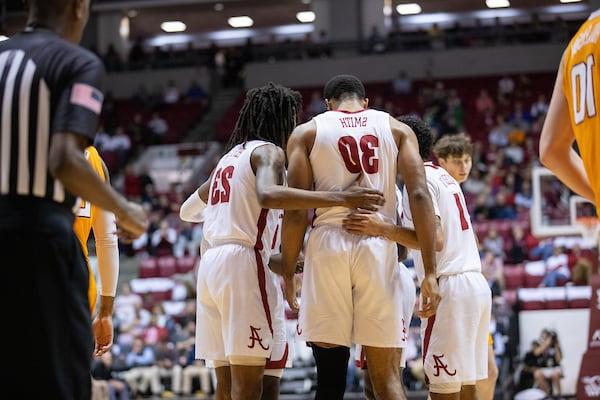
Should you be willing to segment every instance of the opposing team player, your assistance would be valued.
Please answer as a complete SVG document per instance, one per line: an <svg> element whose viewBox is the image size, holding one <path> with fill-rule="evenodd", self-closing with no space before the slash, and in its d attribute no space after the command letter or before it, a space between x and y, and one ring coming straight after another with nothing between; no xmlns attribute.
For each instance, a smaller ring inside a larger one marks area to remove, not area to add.
<svg viewBox="0 0 600 400"><path fill-rule="evenodd" d="M280 362L286 354L274 354L274 325L278 288L269 276L265 267L269 261L278 215L273 209L300 209L336 206L374 208L385 201L380 193L371 189L357 188L351 191L313 192L283 187L285 176L285 155L282 149L295 126L300 107L300 94L278 85L270 84L249 91L230 141L230 149L221 159L211 177L198 191L195 201L201 200L208 204L204 210L204 237L207 243L198 271L196 357L213 362L216 368L217 380L217 399L261 399L263 374L268 360L272 363Z"/></svg>
<svg viewBox="0 0 600 400"><path fill-rule="evenodd" d="M580 28L564 52L560 65L552 97L540 140L540 160L547 167L564 183L575 192L598 205L600 200L600 160L597 156L600 152L600 119L597 114L600 110L600 74L599 70L600 54L600 10L596 10ZM572 147L576 140L580 155Z"/></svg>
<svg viewBox="0 0 600 400"><path fill-rule="evenodd" d="M436 314L422 320L424 370L430 384L431 399L477 399L475 382L487 378L488 340L491 306L491 293L487 282L481 273L481 265L476 238L471 225L463 194L458 182L444 169L431 163L426 163L427 182L432 197L436 215L439 220L436 236L437 271L441 300ZM424 276L423 263L419 249L422 244L413 228L413 217L405 194L404 198L402 224L405 228L378 219L367 213L357 212L351 214L345 223L345 227L351 232L386 237L410 248L420 282ZM413 128L417 136L422 157L427 160L431 151L432 137L430 128L422 121L412 116L399 119ZM458 175L464 175L464 170L458 169Z"/></svg>
<svg viewBox="0 0 600 400"><path fill-rule="evenodd" d="M88 298L92 316L96 312L97 288L95 277L89 263L87 243L91 231L93 230L96 246L96 251L98 259L98 270L101 283L101 294L100 307L92 325L95 341L95 355L99 356L109 350L113 341L113 324L112 320L114 300L116 292L119 270L119 255L115 213L101 209L87 201L82 201L77 212L73 228L82 248L89 273L89 279ZM96 148L91 146L85 149L85 156L88 162L104 182L110 182L108 171Z"/></svg>
<svg viewBox="0 0 600 400"><path fill-rule="evenodd" d="M405 328L402 318L402 294L400 288L396 244L388 239L353 235L343 231L342 222L349 212L341 207L318 208L305 252L302 298L298 330L301 337L311 344L316 362L318 378L316 399L337 400L343 398L350 347L352 343L361 344L369 361L369 373L377 399L402 399L404 395L399 375L400 358L406 342L402 335ZM324 93L329 111L296 128L288 142L288 184L296 188L322 190L341 190L360 177L360 185L382 191L387 201L377 214L396 223L396 207L395 184L398 171L405 177L418 234L421 239L426 276L422 288L428 315L434 314L438 300L434 248L435 220L416 139L411 129L383 112L367 109L368 103L362 82L354 76L340 75L331 79L325 87ZM306 211L286 211L283 225L282 252L286 297L291 307L298 308L292 279L308 222Z"/></svg>

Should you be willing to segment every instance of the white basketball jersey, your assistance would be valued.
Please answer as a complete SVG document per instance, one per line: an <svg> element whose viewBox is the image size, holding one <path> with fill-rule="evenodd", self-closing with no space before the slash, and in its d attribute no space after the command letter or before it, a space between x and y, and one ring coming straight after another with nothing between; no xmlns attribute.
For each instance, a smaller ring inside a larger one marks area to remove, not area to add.
<svg viewBox="0 0 600 400"><path fill-rule="evenodd" d="M342 191L356 183L359 186L379 190L385 195L386 203L380 210L380 215L396 223L396 200L395 191L398 149L391 131L389 114L374 110L365 110L357 112L328 111L315 117L316 129L316 136L310 157L316 191ZM348 213L348 209L341 207L317 208L313 226L326 225L341 225L342 221ZM361 173L361 179L356 181Z"/></svg>
<svg viewBox="0 0 600 400"><path fill-rule="evenodd" d="M264 209L259 205L256 187L256 179L251 164L251 155L256 147L273 144L262 141L252 141L236 146L220 159L212 178L208 204L204 212L204 223L203 232L204 238L210 248L224 244L235 243L253 247L261 252L265 261L270 257L274 233L279 219L277 211Z"/></svg>
<svg viewBox="0 0 600 400"><path fill-rule="evenodd" d="M462 190L456 180L444 169L431 163L425 163L426 179L431 196L435 213L439 217L443 233L443 247L440 252L436 252L437 266L436 276L451 275L474 271L481 272L481 263L476 240ZM406 187L403 192L403 208L401 216L403 226L414 228ZM414 261L419 282L424 279L424 267L421 252L416 250L410 250L411 255Z"/></svg>

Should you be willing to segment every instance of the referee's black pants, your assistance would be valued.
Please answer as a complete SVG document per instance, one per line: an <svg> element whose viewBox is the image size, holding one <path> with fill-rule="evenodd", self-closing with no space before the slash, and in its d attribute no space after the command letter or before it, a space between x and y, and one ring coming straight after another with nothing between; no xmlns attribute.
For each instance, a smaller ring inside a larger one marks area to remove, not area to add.
<svg viewBox="0 0 600 400"><path fill-rule="evenodd" d="M4 348L0 355L4 365L4 372L0 374L0 390L7 398L32 399L89 400L91 396L91 380L90 376L93 342L87 294L88 284L88 272L79 243L72 229L72 218L65 209L54 212L52 203L34 208L29 216L21 210L15 212L0 202L0 299L0 315Z"/></svg>

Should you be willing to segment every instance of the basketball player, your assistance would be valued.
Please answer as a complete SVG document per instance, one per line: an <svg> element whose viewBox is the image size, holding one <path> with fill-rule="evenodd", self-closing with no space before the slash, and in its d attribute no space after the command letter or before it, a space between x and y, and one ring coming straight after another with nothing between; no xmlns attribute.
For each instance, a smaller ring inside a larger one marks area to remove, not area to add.
<svg viewBox="0 0 600 400"><path fill-rule="evenodd" d="M353 235L343 231L342 221L349 213L341 207L318 208L305 252L302 300L298 330L301 337L311 344L317 367L318 378L316 400L337 400L343 398L351 343L361 344L369 361L369 373L377 399L400 399L405 397L399 376L401 354L406 342L403 336L402 303L396 245L388 239ZM434 242L435 224L432 204L427 190L423 165L415 136L411 129L383 112L367 109L368 103L362 82L354 76L340 75L329 80L324 90L328 111L297 127L291 135L288 145L288 182L291 187L320 190L341 190L359 177L361 186L382 190L387 201L377 214L396 223L395 181L398 172L405 176L418 234L423 244L423 256L426 274L423 290L425 314L433 315L439 300L435 270ZM282 255L287 301L293 309L298 309L293 277L308 221L306 211L286 211L283 224Z"/></svg>
<svg viewBox="0 0 600 400"><path fill-rule="evenodd" d="M433 201L435 213L439 220L436 237L437 275L439 279L441 301L436 314L422 320L424 370L429 381L430 396L433 400L452 399L477 399L475 382L487 378L488 339L491 307L491 293L487 282L481 273L481 265L476 238L471 226L462 191L458 182L443 169L431 163L425 163L427 180ZM360 212L352 213L343 225L351 232L386 237L410 248L419 280L423 279L424 272L419 249L421 242L412 228L413 220L405 194L403 208L402 224L405 228L378 219L367 213ZM411 127L417 136L422 157L428 160L431 149L432 135L429 126L416 117L403 117L399 120ZM464 168L456 168L457 175L466 177Z"/></svg>
<svg viewBox="0 0 600 400"><path fill-rule="evenodd" d="M597 115L600 105L597 98L600 94L600 76L598 63L600 59L600 10L596 10L580 28L566 49L562 57L552 97L540 139L540 160L548 168L568 187L583 197L597 204L600 199L600 164L598 160L598 154L600 150L600 120ZM576 140L579 154L574 150L573 145Z"/></svg>
<svg viewBox="0 0 600 400"><path fill-rule="evenodd" d="M97 287L95 277L89 263L87 243L91 230L93 230L95 239L99 273L101 284L101 294L100 309L94 319L92 326L95 339L95 356L99 357L111 348L113 340L113 324L112 319L114 302L119 272L119 258L117 232L115 216L112 212L101 209L89 202L82 201L76 215L74 226L75 233L81 245L88 269L89 277L88 299L90 306L90 311L93 317L96 310L97 294ZM110 182L108 171L96 148L90 145L85 151L85 156L88 162L104 182Z"/></svg>
<svg viewBox="0 0 600 400"><path fill-rule="evenodd" d="M196 357L213 362L216 368L217 382L217 399L261 399L263 375L268 360L274 363L283 361L287 354L274 354L276 333L274 326L278 288L267 273L265 266L269 261L278 215L273 209L299 209L338 206L352 208L364 206L373 209L385 199L374 189L357 188L352 191L313 192L283 187L285 172L285 154L282 149L295 126L300 107L300 94L278 85L269 84L248 92L229 145L230 150L221 158L210 180L199 189L197 199L208 204L204 210L204 237L207 243L198 271Z"/></svg>

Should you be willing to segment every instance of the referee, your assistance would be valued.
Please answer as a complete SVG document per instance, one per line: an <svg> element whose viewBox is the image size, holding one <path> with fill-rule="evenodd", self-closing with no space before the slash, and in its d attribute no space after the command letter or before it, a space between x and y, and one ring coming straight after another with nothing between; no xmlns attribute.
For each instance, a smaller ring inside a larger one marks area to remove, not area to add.
<svg viewBox="0 0 600 400"><path fill-rule="evenodd" d="M73 211L77 196L116 214L122 236L132 240L146 230L147 220L141 207L128 202L102 181L85 160L82 150L93 141L102 104L101 81L104 73L101 61L93 54L77 46L89 15L90 0L27 0L29 13L25 31L0 44L0 251L1 281L0 285L4 372L0 376L0 387L4 397L24 399L90 399L90 368L93 342L87 296L88 274L80 246L73 232Z"/></svg>

